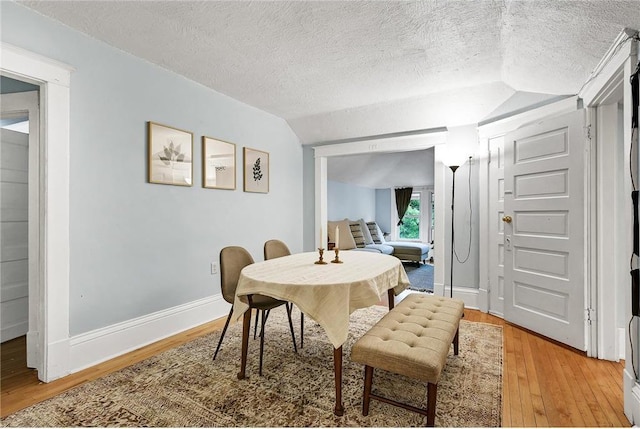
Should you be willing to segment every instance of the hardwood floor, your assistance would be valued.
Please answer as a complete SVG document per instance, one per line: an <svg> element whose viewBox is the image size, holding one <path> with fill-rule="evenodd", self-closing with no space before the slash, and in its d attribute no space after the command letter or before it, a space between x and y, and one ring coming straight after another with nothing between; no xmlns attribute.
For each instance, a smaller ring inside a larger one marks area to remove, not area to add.
<svg viewBox="0 0 640 429"><path fill-rule="evenodd" d="M563 346L505 322L501 319L475 310L465 310L465 320L501 325L504 331L503 374L503 408L502 425L508 427L612 426L619 427L631 426L623 411L623 398L622 375L624 364L587 358L584 354ZM1 388L0 409L3 417L18 410L56 395L64 391L122 368L210 332L221 329L224 323L223 318L161 341L56 381L47 384L39 382L34 371L26 368L24 337L1 344Z"/></svg>

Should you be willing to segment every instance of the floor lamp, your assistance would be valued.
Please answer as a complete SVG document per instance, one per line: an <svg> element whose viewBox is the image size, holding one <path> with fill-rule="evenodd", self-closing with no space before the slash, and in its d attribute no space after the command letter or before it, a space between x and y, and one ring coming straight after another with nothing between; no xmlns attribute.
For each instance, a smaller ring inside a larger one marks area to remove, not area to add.
<svg viewBox="0 0 640 429"><path fill-rule="evenodd" d="M452 190L451 211L451 245L450 268L450 296L452 299L453 293L453 275L454 253L454 228L455 220L454 216L455 186L455 175L456 171L459 167L457 164L449 166L453 174Z"/></svg>

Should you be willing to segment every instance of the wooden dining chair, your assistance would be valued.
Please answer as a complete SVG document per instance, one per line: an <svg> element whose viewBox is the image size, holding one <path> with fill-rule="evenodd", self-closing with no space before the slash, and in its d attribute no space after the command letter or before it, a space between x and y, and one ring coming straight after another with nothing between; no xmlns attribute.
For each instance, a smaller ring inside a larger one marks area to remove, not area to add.
<svg viewBox="0 0 640 429"><path fill-rule="evenodd" d="M223 298L232 305L219 340L213 359L215 360L228 327L233 311L233 305L236 294L236 290L242 269L247 266L255 262L249 252L243 248L238 246L230 246L222 249L219 256L220 263L221 285ZM263 295L254 294L250 296L249 303L250 307L247 311L255 308L261 315L261 320L259 370L259 374L262 375L265 326L270 310L280 306L285 305L287 312L291 334L293 341L294 350L297 354L297 349L291 316L291 310L287 302Z"/></svg>
<svg viewBox="0 0 640 429"><path fill-rule="evenodd" d="M272 239L265 242L263 251L264 255L264 260L272 259L290 255L291 253L289 249L285 243L281 241L276 239ZM304 313L301 312L300 327L300 347L303 348L304 340ZM293 303L288 303L291 310L293 307ZM255 331L254 336L255 338Z"/></svg>

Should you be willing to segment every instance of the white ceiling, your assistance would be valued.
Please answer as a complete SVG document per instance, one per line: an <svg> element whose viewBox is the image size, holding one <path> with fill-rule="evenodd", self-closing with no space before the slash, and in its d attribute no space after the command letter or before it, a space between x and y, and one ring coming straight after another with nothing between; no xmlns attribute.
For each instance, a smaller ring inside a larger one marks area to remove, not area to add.
<svg viewBox="0 0 640 429"><path fill-rule="evenodd" d="M175 72L243 102L284 118L305 144L447 126L470 124L482 121L509 99L528 100L521 94L533 93L534 98L577 93L623 27L640 28L640 1L621 1L427 0L421 1L230 1L20 1L24 5L106 43Z"/></svg>
<svg viewBox="0 0 640 429"><path fill-rule="evenodd" d="M578 91L623 28L640 29L640 0L474 0L424 0L414 1L19 1L21 4L124 51L182 75L229 96L285 119L304 144L309 144L472 124ZM375 188L409 185L429 185L433 179L422 165L433 165L433 151L330 159L329 177L334 180Z"/></svg>
<svg viewBox="0 0 640 429"><path fill-rule="evenodd" d="M371 154L353 155L327 158L327 175L331 180L374 189L411 186L419 186L434 187L434 149L430 148L425 150L380 154Z"/></svg>

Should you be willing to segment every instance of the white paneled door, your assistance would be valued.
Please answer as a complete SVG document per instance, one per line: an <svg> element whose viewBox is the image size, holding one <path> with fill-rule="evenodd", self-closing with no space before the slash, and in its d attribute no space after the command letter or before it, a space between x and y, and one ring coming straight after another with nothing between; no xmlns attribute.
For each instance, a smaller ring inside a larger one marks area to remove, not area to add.
<svg viewBox="0 0 640 429"><path fill-rule="evenodd" d="M29 277L28 254L29 249L28 224L28 171L29 159L28 134L2 129L1 133L0 166L0 274L1 281L0 298L0 340L3 342L26 334L28 330L28 305Z"/></svg>
<svg viewBox="0 0 640 429"><path fill-rule="evenodd" d="M504 259L504 315L506 320L581 350L585 350L585 336L584 191L584 111L582 110L524 127L505 136L504 141L504 214L502 219Z"/></svg>

